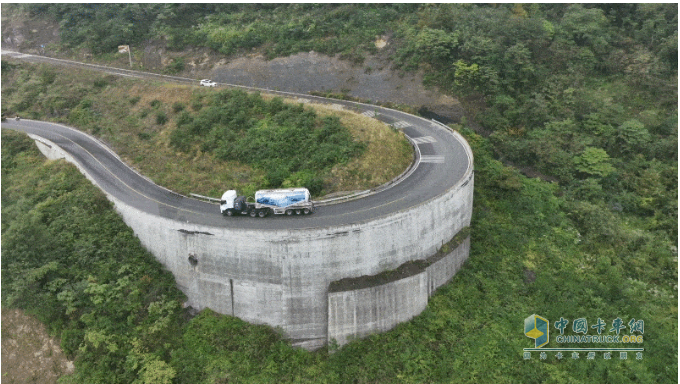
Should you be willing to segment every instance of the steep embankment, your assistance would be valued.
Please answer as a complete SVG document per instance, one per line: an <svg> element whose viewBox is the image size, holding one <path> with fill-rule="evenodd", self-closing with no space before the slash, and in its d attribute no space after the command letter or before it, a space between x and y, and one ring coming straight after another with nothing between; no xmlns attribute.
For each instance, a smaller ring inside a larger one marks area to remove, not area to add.
<svg viewBox="0 0 680 384"><path fill-rule="evenodd" d="M363 63L357 64L351 61L314 52L306 52L269 60L259 53L240 56L227 56L205 48L189 47L180 51L170 51L162 41L150 40L138 47L132 46L132 64L134 68L164 73L177 62L183 62L183 69L173 73L182 76L197 78L210 78L222 82L302 93L317 92L330 92L377 102L409 106L414 109L437 114L442 120L458 122L466 114L458 100L433 88L426 88L423 84L423 71L406 72L394 70L388 55L394 50L393 42L390 36L379 36L375 42L377 53L367 56ZM68 50L60 46L58 23L28 17L22 14L9 15L3 9L2 24L2 48L29 53L89 62L97 62L129 69L131 63L127 54L113 54L95 58L89 52Z"/></svg>

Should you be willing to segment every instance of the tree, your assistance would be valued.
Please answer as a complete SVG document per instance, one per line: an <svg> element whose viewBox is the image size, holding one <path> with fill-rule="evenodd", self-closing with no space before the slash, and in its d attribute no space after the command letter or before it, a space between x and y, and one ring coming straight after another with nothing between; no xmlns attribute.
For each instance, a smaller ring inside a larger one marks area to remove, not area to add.
<svg viewBox="0 0 680 384"><path fill-rule="evenodd" d="M420 53L427 62L434 64L439 64L443 65L453 58L458 45L458 37L456 33L448 33L440 29L423 28L415 37L415 51Z"/></svg>
<svg viewBox="0 0 680 384"><path fill-rule="evenodd" d="M588 147L582 152L582 154L574 158L574 163L577 170L582 173L591 176L605 177L612 173L615 169L611 164L609 156L606 151L600 148Z"/></svg>
<svg viewBox="0 0 680 384"><path fill-rule="evenodd" d="M629 154L638 153L643 150L646 145L651 141L651 136L643 124L639 121L635 119L631 119L626 121L619 126L615 142L620 153L625 154Z"/></svg>
<svg viewBox="0 0 680 384"><path fill-rule="evenodd" d="M601 9L595 8L586 8L579 4L573 4L568 7L561 21L560 26L562 37L569 41L573 41L577 46L591 46L596 53L602 53L609 44L610 39L608 30L609 22Z"/></svg>
<svg viewBox="0 0 680 384"><path fill-rule="evenodd" d="M532 52L522 43L520 42L506 49L503 61L504 77L510 89L516 92L520 92L523 91L525 86L533 83L535 69L532 58Z"/></svg>
<svg viewBox="0 0 680 384"><path fill-rule="evenodd" d="M455 68L455 81L456 86L468 89L477 89L480 84L480 70L479 66L475 63L468 65L462 60L458 60L453 64Z"/></svg>
<svg viewBox="0 0 680 384"><path fill-rule="evenodd" d="M590 144L589 140L585 137L578 135L578 126L570 119L560 121L555 121L547 123L543 129L536 129L531 131L527 136L530 142L529 148L537 157L537 165L541 172L547 173L555 176L564 182L569 182L573 179L574 171L574 155L583 152L586 146Z"/></svg>

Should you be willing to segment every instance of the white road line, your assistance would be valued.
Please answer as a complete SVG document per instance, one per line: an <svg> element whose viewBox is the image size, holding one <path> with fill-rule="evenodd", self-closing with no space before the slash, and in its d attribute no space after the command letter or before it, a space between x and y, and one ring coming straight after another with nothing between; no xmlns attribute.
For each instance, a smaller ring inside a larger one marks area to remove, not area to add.
<svg viewBox="0 0 680 384"><path fill-rule="evenodd" d="M436 142L436 139L431 136L421 136L423 137L412 138L413 142L414 142L417 144L433 143Z"/></svg>
<svg viewBox="0 0 680 384"><path fill-rule="evenodd" d="M445 163L445 158L444 156L432 155L424 155L420 158L421 163Z"/></svg>
<svg viewBox="0 0 680 384"><path fill-rule="evenodd" d="M393 124L393 126L396 128L400 128L400 129L404 128L409 127L412 125L405 121L398 121Z"/></svg>
<svg viewBox="0 0 680 384"><path fill-rule="evenodd" d="M374 111L368 110L370 111L366 111L361 114L364 115L368 117L375 117L376 113Z"/></svg>

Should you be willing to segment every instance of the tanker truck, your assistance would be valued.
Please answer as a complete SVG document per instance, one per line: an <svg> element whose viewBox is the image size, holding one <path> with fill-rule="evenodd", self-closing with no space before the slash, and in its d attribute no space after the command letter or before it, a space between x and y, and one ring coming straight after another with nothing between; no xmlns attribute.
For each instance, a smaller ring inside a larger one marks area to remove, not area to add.
<svg viewBox="0 0 680 384"><path fill-rule="evenodd" d="M292 188L288 189L259 190L255 193L254 202L249 201L245 196L238 196L237 190L229 190L224 193L220 200L220 209L222 214L226 216L242 215L246 215L263 218L270 214L303 215L314 213L314 205L310 198L310 192L305 188Z"/></svg>

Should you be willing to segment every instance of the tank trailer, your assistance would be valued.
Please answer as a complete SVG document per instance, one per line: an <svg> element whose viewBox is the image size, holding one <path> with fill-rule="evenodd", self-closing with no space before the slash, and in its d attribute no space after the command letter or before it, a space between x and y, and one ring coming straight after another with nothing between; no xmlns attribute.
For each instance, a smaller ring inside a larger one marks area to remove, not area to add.
<svg viewBox="0 0 680 384"><path fill-rule="evenodd" d="M288 189L259 190L255 193L254 202L248 201L245 196L239 196L235 190L229 190L224 193L220 200L220 211L224 216L245 215L262 218L272 214L300 215L302 214L306 215L314 212L314 204L310 199L311 197L310 192L305 188L292 188Z"/></svg>

